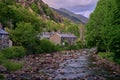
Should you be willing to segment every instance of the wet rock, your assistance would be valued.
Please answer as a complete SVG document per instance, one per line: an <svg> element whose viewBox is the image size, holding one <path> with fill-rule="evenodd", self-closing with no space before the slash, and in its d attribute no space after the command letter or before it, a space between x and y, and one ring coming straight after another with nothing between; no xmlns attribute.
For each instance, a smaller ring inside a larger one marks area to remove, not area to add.
<svg viewBox="0 0 120 80"><path fill-rule="evenodd" d="M96 64L96 62L92 62L92 64Z"/></svg>
<svg viewBox="0 0 120 80"><path fill-rule="evenodd" d="M24 80L25 79L30 80L32 78L31 75L32 74L25 73L23 74L21 74L20 77Z"/></svg>
<svg viewBox="0 0 120 80"><path fill-rule="evenodd" d="M108 64L110 63L104 59L105 60L101 60L96 54L92 56L95 61L91 62L91 59L89 62L89 53L93 53L88 50L90 49L81 49L83 50L76 51L70 50L72 51L66 51L56 52L52 54L47 53L47 54L30 55L25 58L19 60L25 61L25 65L23 66L22 70L17 71L9 74L9 78L11 78L11 80L14 78L14 80L24 80L22 79L29 80L55 80L53 79L60 80L93 80L106 80L103 78L109 75L103 75L106 74L109 72L106 73L103 69L100 68L110 68L111 70L111 74L115 76L112 77L119 76L120 67L117 65L112 63ZM89 66L89 64L95 65L93 67ZM98 73L102 75L97 76ZM117 69L118 71L114 70ZM92 76L93 75L95 76Z"/></svg>
<svg viewBox="0 0 120 80"><path fill-rule="evenodd" d="M12 75L8 74L6 78L8 80L13 80Z"/></svg>
<svg viewBox="0 0 120 80"><path fill-rule="evenodd" d="M51 54L47 54L44 56L49 57L51 56Z"/></svg>
<svg viewBox="0 0 120 80"><path fill-rule="evenodd" d="M0 73L6 72L7 70L4 66L0 65Z"/></svg>

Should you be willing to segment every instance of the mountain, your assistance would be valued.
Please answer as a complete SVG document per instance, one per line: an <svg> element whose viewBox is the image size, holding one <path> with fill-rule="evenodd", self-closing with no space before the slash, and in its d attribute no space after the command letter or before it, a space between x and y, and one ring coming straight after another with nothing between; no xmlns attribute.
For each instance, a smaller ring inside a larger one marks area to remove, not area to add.
<svg viewBox="0 0 120 80"><path fill-rule="evenodd" d="M54 10L59 13L59 14L63 16L76 23L81 23L86 24L88 22L88 18L85 17L79 14L76 14L66 9L62 8L58 9L52 9Z"/></svg>
<svg viewBox="0 0 120 80"><path fill-rule="evenodd" d="M15 29L20 25L18 24L23 25L26 23L30 23L29 24L34 27L35 31L39 32L46 31L58 31L60 30L62 32L70 32L78 36L79 36L79 24L74 23L69 20L65 18L54 10L52 9L46 4L41 0L0 0L0 22L3 26L3 28L4 28L8 27L6 28L13 30ZM73 19L77 20L74 18L73 18Z"/></svg>
<svg viewBox="0 0 120 80"><path fill-rule="evenodd" d="M21 6L28 8L32 13L33 11L40 15L43 19L47 19L54 20L56 22L62 22L63 20L63 18L55 12L46 4L41 0L17 0L17 3L23 5Z"/></svg>

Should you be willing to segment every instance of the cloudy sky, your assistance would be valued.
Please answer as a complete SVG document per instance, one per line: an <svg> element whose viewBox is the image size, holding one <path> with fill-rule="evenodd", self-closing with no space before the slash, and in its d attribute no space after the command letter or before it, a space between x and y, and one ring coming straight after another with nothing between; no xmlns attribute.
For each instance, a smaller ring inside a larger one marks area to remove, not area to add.
<svg viewBox="0 0 120 80"><path fill-rule="evenodd" d="M85 15L83 16L89 17L89 13L90 15L91 11L92 13L95 8L98 0L42 0L49 5L49 6L57 9L61 8L65 8L75 13Z"/></svg>

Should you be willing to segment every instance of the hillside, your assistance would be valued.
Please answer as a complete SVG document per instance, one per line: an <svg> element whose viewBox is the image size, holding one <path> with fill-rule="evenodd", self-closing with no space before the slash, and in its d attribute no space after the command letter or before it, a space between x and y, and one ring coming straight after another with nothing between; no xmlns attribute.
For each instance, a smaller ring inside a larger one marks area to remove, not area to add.
<svg viewBox="0 0 120 80"><path fill-rule="evenodd" d="M17 4L21 4L23 7L27 7L32 13L33 11L40 15L43 19L49 19L53 20L57 22L62 22L63 20L64 19L50 8L48 8L50 7L41 0L17 0L17 2L16 0Z"/></svg>
<svg viewBox="0 0 120 80"><path fill-rule="evenodd" d="M58 9L52 9L55 10L57 12L61 15L67 18L76 23L80 23L85 24L88 22L88 18L85 17L79 14L75 14L75 13L69 11L69 10L62 8Z"/></svg>
<svg viewBox="0 0 120 80"><path fill-rule="evenodd" d="M66 19L60 15L56 12L54 11L46 4L41 0L7 0L0 0L0 22L5 30L10 34L10 38L12 41L14 46L23 46L28 52L32 53L36 53L43 52L41 49L43 46L41 42L36 36L37 35L42 32L59 31L66 33L71 33L77 36L78 37L80 37L79 25L72 22ZM44 41L43 43L45 43Z"/></svg>

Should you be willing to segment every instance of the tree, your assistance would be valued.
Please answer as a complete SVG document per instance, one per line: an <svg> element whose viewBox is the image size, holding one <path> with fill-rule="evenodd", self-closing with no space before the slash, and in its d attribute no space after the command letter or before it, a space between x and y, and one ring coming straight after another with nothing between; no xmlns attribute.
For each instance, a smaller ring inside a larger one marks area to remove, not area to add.
<svg viewBox="0 0 120 80"><path fill-rule="evenodd" d="M16 1L17 0L0 0L0 2L2 2L8 5L15 5Z"/></svg>
<svg viewBox="0 0 120 80"><path fill-rule="evenodd" d="M56 31L60 29L60 25L52 20L47 20L46 22L46 26L45 26L47 31L52 31L52 30Z"/></svg>
<svg viewBox="0 0 120 80"><path fill-rule="evenodd" d="M114 52L117 57L120 57L119 54L120 56L119 52L120 54L120 38L119 40L120 36L120 13L119 15L120 11L120 2L117 0L99 0L98 3L98 4L94 12L91 14L90 19L86 27L87 30L86 35L86 41L89 46L94 47L92 46L97 46L100 51Z"/></svg>
<svg viewBox="0 0 120 80"><path fill-rule="evenodd" d="M86 27L87 28L86 37L87 44L92 47L93 46L98 46L98 48L103 50L107 50L109 48L106 48L108 44L106 46L106 43L105 45L106 41L105 42L104 44L104 40L107 40L104 38L107 38L104 36L107 36L108 37L107 32L108 34L112 33L111 30L110 26L111 27L113 27L114 17L113 19L114 15L115 5L115 1L111 0L107 1L109 0L100 0L98 3L98 4L94 12L91 14L90 19ZM101 48L104 47L103 49ZM108 40L110 39L106 39Z"/></svg>
<svg viewBox="0 0 120 80"><path fill-rule="evenodd" d="M15 30L11 30L10 33L11 38L14 43L15 46L23 46L28 49L32 49L36 43L37 36L36 38L37 33L34 28L32 24L31 26L31 23L27 23L21 22L19 23L17 23L17 28L16 26Z"/></svg>

